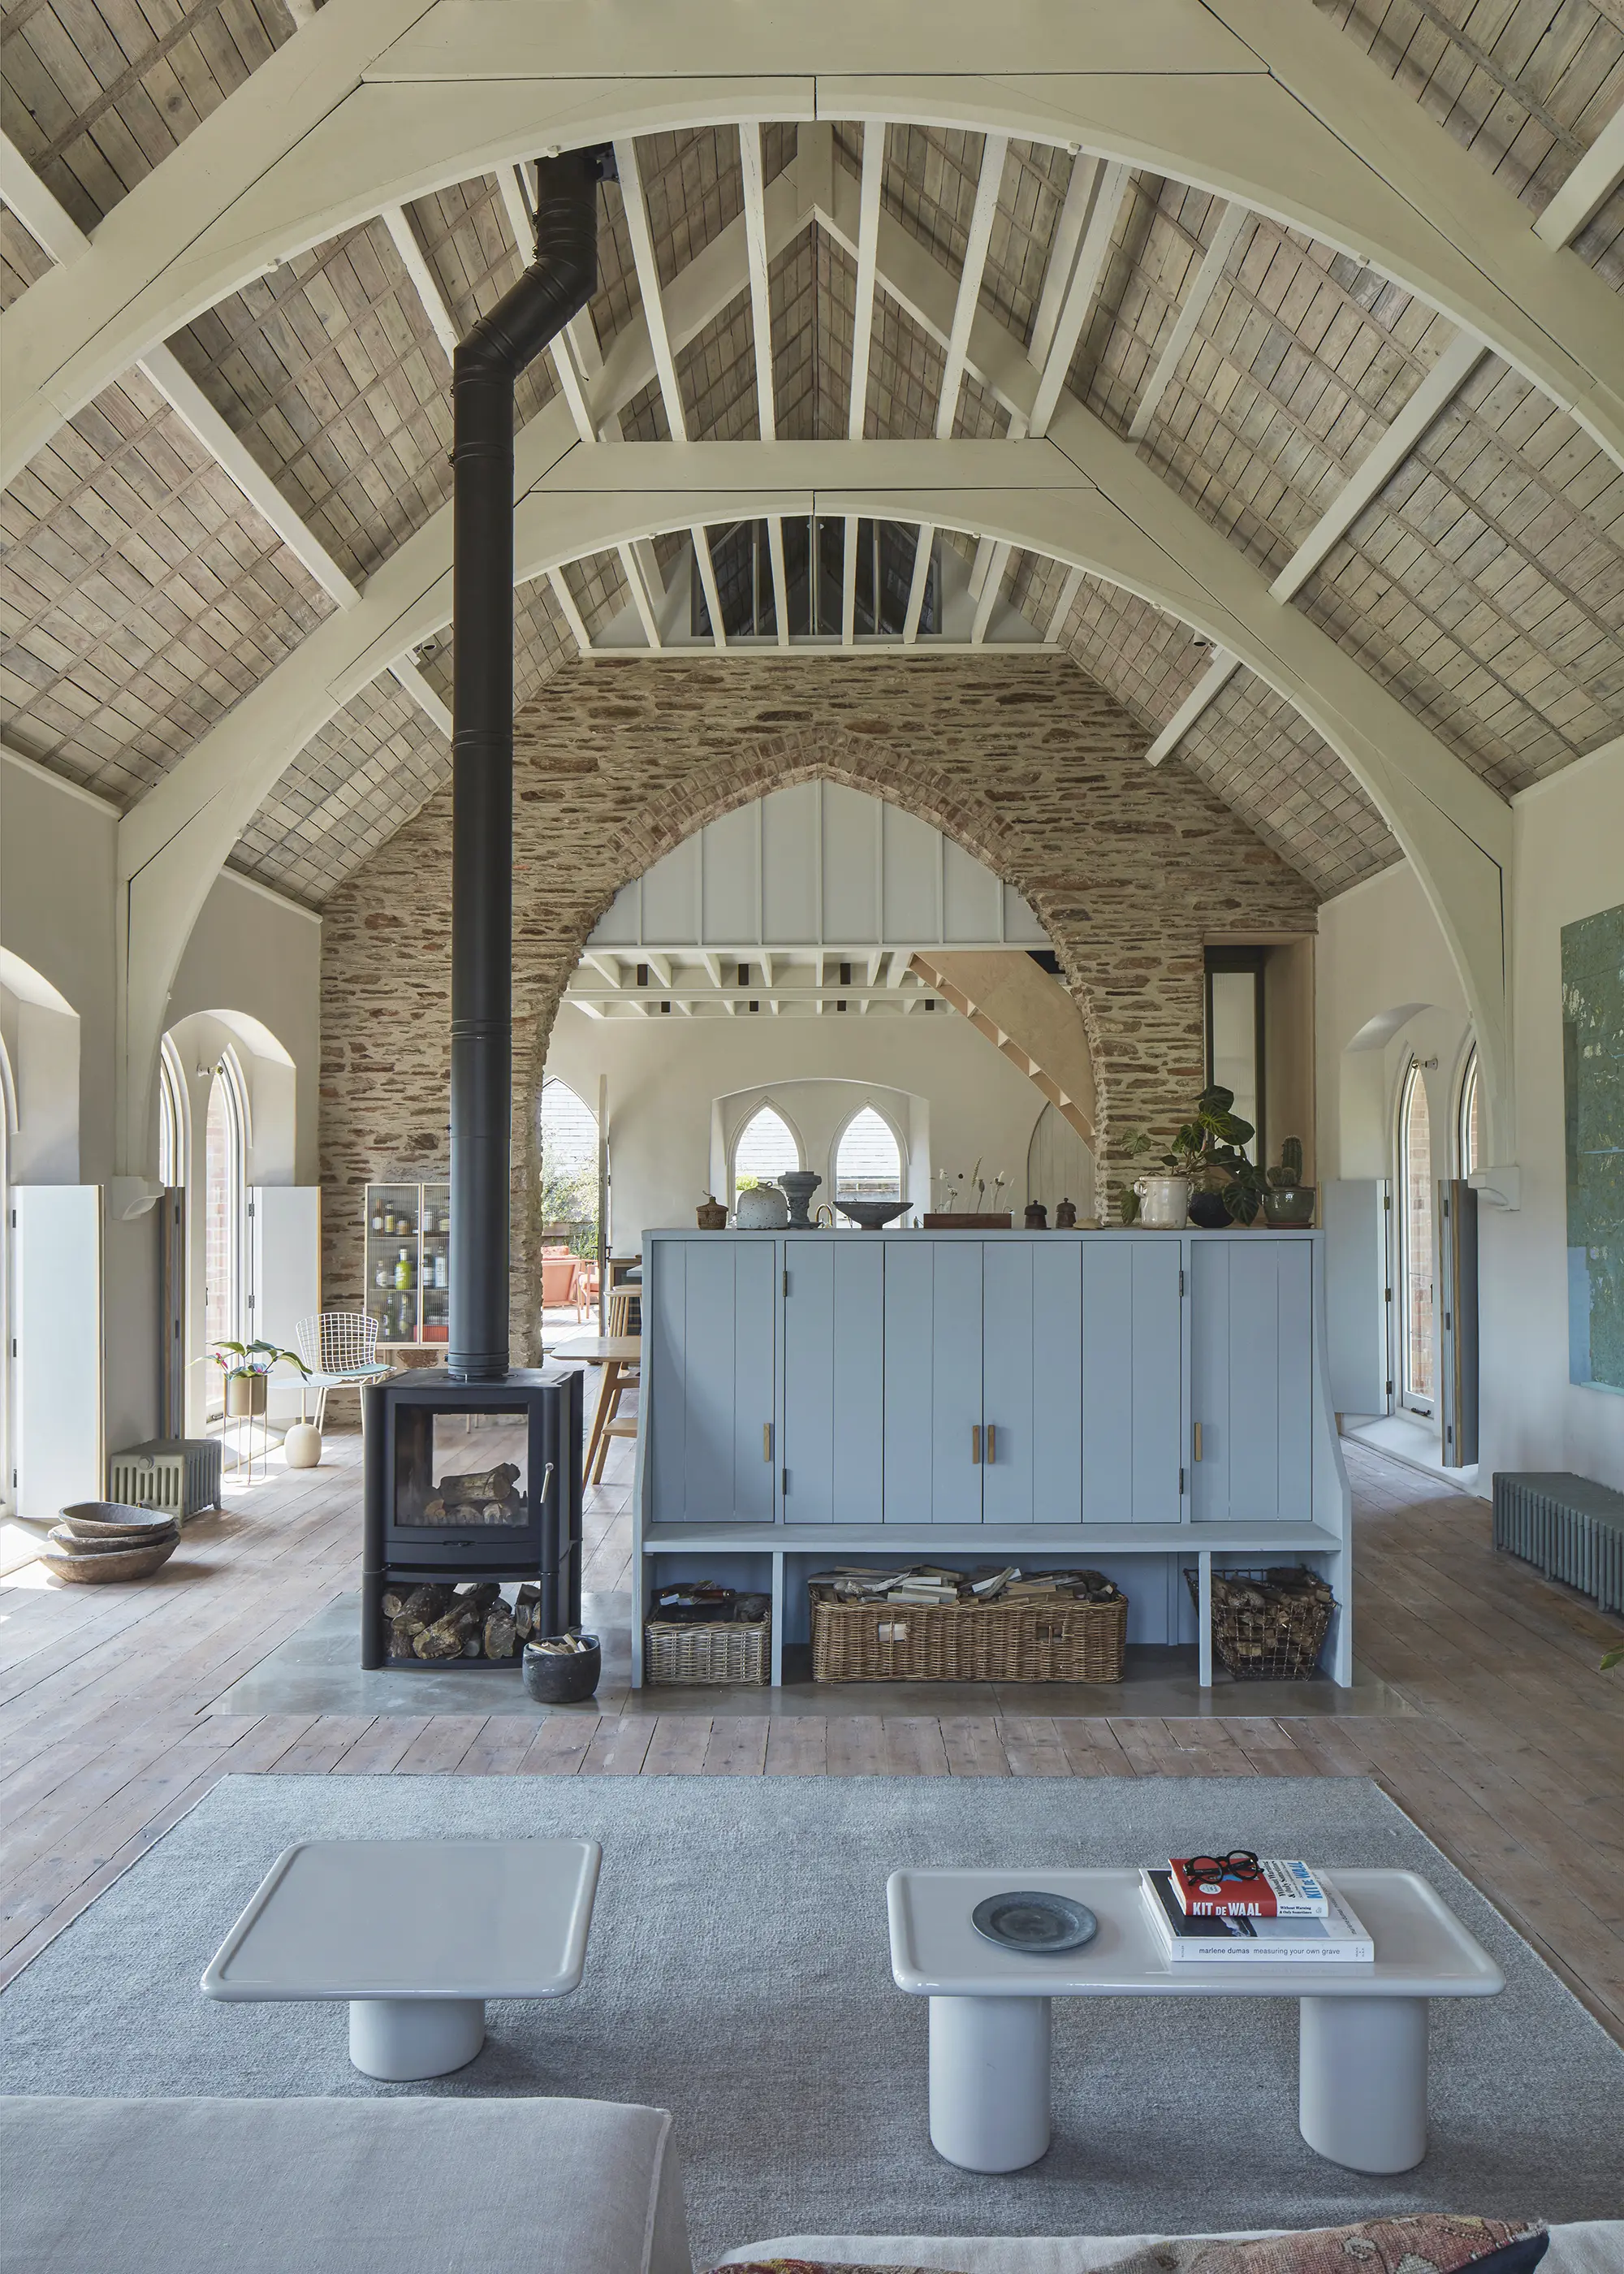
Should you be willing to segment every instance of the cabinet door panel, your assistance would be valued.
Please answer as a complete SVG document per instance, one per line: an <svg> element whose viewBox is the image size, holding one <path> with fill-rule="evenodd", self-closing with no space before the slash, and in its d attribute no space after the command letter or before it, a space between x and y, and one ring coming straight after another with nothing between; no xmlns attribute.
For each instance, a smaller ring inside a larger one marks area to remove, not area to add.
<svg viewBox="0 0 1624 2274"><path fill-rule="evenodd" d="M1081 1514L1086 1524L1174 1523L1179 1520L1181 1344L1180 1243L1175 1239L1116 1237L1083 1243L1081 1254Z"/></svg>
<svg viewBox="0 0 1624 2274"><path fill-rule="evenodd" d="M1197 1521L1302 1522L1311 1514L1312 1322L1311 1246L1308 1242L1237 1239L1194 1243L1192 1295L1192 1420L1200 1427L1200 1459L1192 1463L1192 1514Z"/></svg>
<svg viewBox="0 0 1624 2274"><path fill-rule="evenodd" d="M972 1460L972 1431L981 1424L981 1246L975 1242L898 1240L885 1243L883 1519L887 1522L967 1524L981 1522L982 1466Z"/></svg>
<svg viewBox="0 0 1624 2274"><path fill-rule="evenodd" d="M983 1412L988 1432L984 1442L983 1520L989 1524L1053 1523L1080 1520L1081 1356L1080 1250L1075 1242L989 1241L983 1250Z"/></svg>
<svg viewBox="0 0 1624 2274"><path fill-rule="evenodd" d="M657 1520L687 1522L772 1521L776 1469L767 1430L774 1417L775 1257L773 1241L711 1238L687 1242L661 1242L654 1271L650 1437Z"/></svg>
<svg viewBox="0 0 1624 2274"><path fill-rule="evenodd" d="M786 1524L877 1523L883 1519L883 1254L880 1241L859 1235L786 1245L789 1291L785 1306L784 1437L781 1465L786 1475L782 1505Z"/></svg>

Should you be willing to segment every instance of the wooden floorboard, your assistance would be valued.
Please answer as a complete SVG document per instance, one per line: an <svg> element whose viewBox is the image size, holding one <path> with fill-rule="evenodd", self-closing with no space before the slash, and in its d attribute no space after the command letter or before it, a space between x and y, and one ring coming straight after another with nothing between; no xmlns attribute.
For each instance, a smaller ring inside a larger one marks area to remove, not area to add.
<svg viewBox="0 0 1624 2274"><path fill-rule="evenodd" d="M1355 1445L1346 1449L1356 1496L1356 1643L1362 1667L1398 1690L1411 1713L1328 1718L1101 1713L997 1713L971 1685L944 1714L889 1713L883 1684L854 1713L712 1713L672 1691L658 1714L573 1707L538 1719L509 1710L513 1693L493 1675L491 1713L433 1713L427 1676L421 1712L241 1714L216 1710L233 1683L358 1578L358 1440L337 1433L319 1471L228 1488L229 1509L190 1527L164 1572L135 1585L63 1588L35 1563L0 1581L0 1984L17 1972L224 1774L611 1775L910 1775L1020 1777L1370 1776L1508 1917L1620 2042L1624 2042L1624 1678L1598 1675L1598 1659L1624 1627L1570 1591L1492 1550L1488 1508ZM614 1445L606 1484L588 1495L585 1577L596 1591L624 1590L629 1568L629 1447Z"/></svg>

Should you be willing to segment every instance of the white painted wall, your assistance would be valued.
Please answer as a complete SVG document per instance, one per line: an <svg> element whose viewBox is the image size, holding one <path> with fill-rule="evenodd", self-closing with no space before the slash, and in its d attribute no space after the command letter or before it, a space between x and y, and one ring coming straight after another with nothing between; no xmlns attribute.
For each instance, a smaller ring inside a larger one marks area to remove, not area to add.
<svg viewBox="0 0 1624 2274"><path fill-rule="evenodd" d="M1494 1469L1570 1470L1624 1488L1624 1397L1568 1381L1560 982L1560 928L1618 904L1624 895L1624 743L1613 744L1516 799L1511 913L1513 1030L1522 1207L1480 1207L1480 1473L1485 1491ZM1452 1133L1460 1073L1470 1035L1463 998L1440 932L1409 865L1402 863L1321 907L1317 991L1320 1171L1323 1178L1387 1173L1396 1086L1410 1054L1440 1060L1426 1076L1434 1133Z"/></svg>
<svg viewBox="0 0 1624 2274"><path fill-rule="evenodd" d="M78 1023L77 1121L71 1135L62 1124L66 1043L57 1050L50 1124L38 1149L19 1143L11 1167L18 1183L107 1183L114 1162L117 809L9 752L0 752L0 946L11 952L65 999ZM267 1074L250 1172L262 1182L317 1182L320 1035L320 920L245 879L225 872L216 879L183 958L172 998L171 1017L222 1010L270 1030L290 1062ZM106 1442L110 1450L152 1435L158 1419L158 1220L154 1212L103 1227ZM0 1008L0 1026L14 1074L30 1043L19 1011Z"/></svg>
<svg viewBox="0 0 1624 2274"><path fill-rule="evenodd" d="M1027 1147L1044 1100L1033 1083L951 1011L893 1017L682 1019L594 1020L565 1002L553 1031L546 1068L596 1110L599 1073L607 1075L613 1178L613 1246L617 1254L637 1252L644 1228L692 1224L694 1209L710 1185L712 1102L761 1089L800 1099L801 1085L830 1081L853 1085L838 1118L843 1123L871 1087L879 1099L913 1098L910 1151L928 1147L933 1168L969 1171L979 1156L989 1182L1001 1167L1013 1187L1017 1221L1023 1201ZM828 1163L813 1153L809 1163L827 1177Z"/></svg>

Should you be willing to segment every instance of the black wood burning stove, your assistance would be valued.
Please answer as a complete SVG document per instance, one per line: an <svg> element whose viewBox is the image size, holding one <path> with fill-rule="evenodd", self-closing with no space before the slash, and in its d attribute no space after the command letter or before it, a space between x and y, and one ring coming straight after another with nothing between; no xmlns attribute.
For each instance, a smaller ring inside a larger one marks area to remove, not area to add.
<svg viewBox="0 0 1624 2274"><path fill-rule="evenodd" d="M518 1582L534 1603L534 1631L551 1636L581 1622L582 1375L563 1369L512 1370L501 1382L453 1383L438 1368L406 1373L367 1389L362 1666L432 1667L444 1660L392 1650L385 1598L417 1587L485 1587L486 1582ZM470 1657L474 1666L518 1665L517 1646L500 1659Z"/></svg>
<svg viewBox="0 0 1624 2274"><path fill-rule="evenodd" d="M509 1193L512 1039L513 518L515 383L519 373L589 300L595 282L598 189L611 154L576 151L538 164L534 265L458 345L454 362L454 683L449 1340L445 1369L406 1373L367 1389L362 1666L519 1665L515 1630L555 1635L580 1620L582 1376L560 1369L509 1370ZM519 1580L527 1600L497 1609L498 1582Z"/></svg>

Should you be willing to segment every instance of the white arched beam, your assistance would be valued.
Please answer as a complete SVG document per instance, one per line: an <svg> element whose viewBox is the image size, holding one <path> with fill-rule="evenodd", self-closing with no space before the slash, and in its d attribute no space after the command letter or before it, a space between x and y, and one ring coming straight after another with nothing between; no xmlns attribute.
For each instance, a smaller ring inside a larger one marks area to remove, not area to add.
<svg viewBox="0 0 1624 2274"><path fill-rule="evenodd" d="M954 528L1041 553L1123 586L1201 631L1289 699L1350 768L1414 864L1455 953L1477 1029L1493 1145L1503 1148L1510 1123L1502 885L1512 847L1510 809L1305 617L1271 597L1265 579L1079 406L1064 407L1045 441L633 443L608 452L576 445L561 405L521 436L529 478L515 512L515 576L523 580L640 538L753 516L857 514ZM387 659L444 626L452 606L448 516L441 513L375 578L357 610L329 620L215 727L120 825L120 875L128 896L124 1063L131 1088L121 1126L129 1146L144 1145L146 1098L169 983L207 884L296 751Z"/></svg>
<svg viewBox="0 0 1624 2274"><path fill-rule="evenodd" d="M980 0L831 0L816 11L739 10L733 0L542 11L527 0L445 0L420 15L412 0L333 0L107 216L72 275L41 278L0 321L0 385L11 409L0 479L7 478L75 410L148 349L271 265L376 213L545 150L703 124L836 117L929 123L1064 144L1199 184L1369 260L1478 335L1570 411L1624 464L1624 317L1615 296L1572 254L1539 240L1522 206L1314 11L1265 0L1084 0L986 10Z"/></svg>

